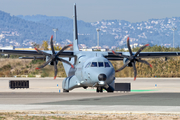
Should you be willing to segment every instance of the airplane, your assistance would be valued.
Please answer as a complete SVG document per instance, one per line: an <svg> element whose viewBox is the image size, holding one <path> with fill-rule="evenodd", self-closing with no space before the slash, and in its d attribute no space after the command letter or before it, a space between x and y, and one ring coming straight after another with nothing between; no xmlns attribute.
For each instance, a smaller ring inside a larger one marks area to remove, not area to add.
<svg viewBox="0 0 180 120"><path fill-rule="evenodd" d="M58 61L61 61L65 70L67 77L63 80L62 84L63 92L68 92L73 89L81 87L85 89L89 87L91 87L96 88L96 92L103 92L103 88L104 89L108 92L114 92L115 88L115 72L118 72L122 70L126 67L133 67L134 71L134 80L136 80L137 73L136 66L135 67L136 62L140 62L146 64L151 67L153 66L146 61L141 59L144 58L165 57L174 56L180 56L180 52L140 52L145 48L150 45L148 44L147 44L141 47L136 53L131 51L129 36L127 39L127 45L129 52L119 52L111 51L113 52L104 51L106 52L96 51L80 51L78 47L78 34L77 21L76 8L76 4L74 4L73 21L73 44L68 45L64 47L59 51L55 51L53 45L53 36L51 36L50 43L51 47L51 51L42 51L35 48L35 50L10 50L0 49L0 53L3 54L11 54L27 56L29 57L20 57L20 59L40 59L45 58L46 62L42 65L35 69L40 69L46 66L47 65L53 65L54 67L54 79L56 79L57 73L57 67ZM110 61L111 60L123 60L124 65L122 67L115 71ZM73 51L66 51L64 50L72 46L73 47Z"/></svg>

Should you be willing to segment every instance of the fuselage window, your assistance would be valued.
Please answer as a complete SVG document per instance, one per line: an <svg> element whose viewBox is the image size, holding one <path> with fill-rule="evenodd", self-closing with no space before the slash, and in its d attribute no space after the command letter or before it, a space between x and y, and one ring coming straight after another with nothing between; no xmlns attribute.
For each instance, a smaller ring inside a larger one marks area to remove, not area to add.
<svg viewBox="0 0 180 120"><path fill-rule="evenodd" d="M85 68L86 68L90 67L91 63L90 61L86 66Z"/></svg>
<svg viewBox="0 0 180 120"><path fill-rule="evenodd" d="M110 67L109 63L107 62L105 62L105 67Z"/></svg>
<svg viewBox="0 0 180 120"><path fill-rule="evenodd" d="M91 67L97 67L97 62L92 62Z"/></svg>
<svg viewBox="0 0 180 120"><path fill-rule="evenodd" d="M104 66L103 62L98 62L98 66L100 67L104 67Z"/></svg>

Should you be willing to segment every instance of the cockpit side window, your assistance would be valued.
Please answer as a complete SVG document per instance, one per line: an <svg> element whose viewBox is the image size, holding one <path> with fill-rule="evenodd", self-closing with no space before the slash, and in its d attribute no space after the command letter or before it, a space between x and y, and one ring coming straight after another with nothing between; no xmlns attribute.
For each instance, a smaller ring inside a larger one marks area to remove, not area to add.
<svg viewBox="0 0 180 120"><path fill-rule="evenodd" d="M98 62L98 66L100 67L104 67L104 66L103 62Z"/></svg>
<svg viewBox="0 0 180 120"><path fill-rule="evenodd" d="M105 67L110 67L109 63L107 62L105 62Z"/></svg>
<svg viewBox="0 0 180 120"><path fill-rule="evenodd" d="M110 67L112 67L114 66L110 63L112 62L109 62Z"/></svg>
<svg viewBox="0 0 180 120"><path fill-rule="evenodd" d="M97 62L92 62L91 67L97 67Z"/></svg>
<svg viewBox="0 0 180 120"><path fill-rule="evenodd" d="M90 61L85 67L86 68L90 67L91 63Z"/></svg>

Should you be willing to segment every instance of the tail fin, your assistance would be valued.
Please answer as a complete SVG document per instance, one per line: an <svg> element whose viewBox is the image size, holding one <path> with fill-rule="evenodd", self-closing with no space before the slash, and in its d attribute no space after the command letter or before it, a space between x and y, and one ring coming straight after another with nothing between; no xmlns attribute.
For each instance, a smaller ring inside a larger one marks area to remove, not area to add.
<svg viewBox="0 0 180 120"><path fill-rule="evenodd" d="M78 46L78 36L77 23L77 19L76 8L76 4L74 4L74 8L73 19L73 51L79 51Z"/></svg>

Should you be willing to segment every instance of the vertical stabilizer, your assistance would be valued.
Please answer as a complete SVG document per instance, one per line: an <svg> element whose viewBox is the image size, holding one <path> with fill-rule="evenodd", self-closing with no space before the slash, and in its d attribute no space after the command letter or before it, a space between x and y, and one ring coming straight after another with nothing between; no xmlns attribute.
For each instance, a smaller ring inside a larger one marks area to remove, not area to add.
<svg viewBox="0 0 180 120"><path fill-rule="evenodd" d="M79 51L78 46L78 36L77 23L77 19L76 8L76 4L74 4L74 8L73 19L73 51Z"/></svg>

